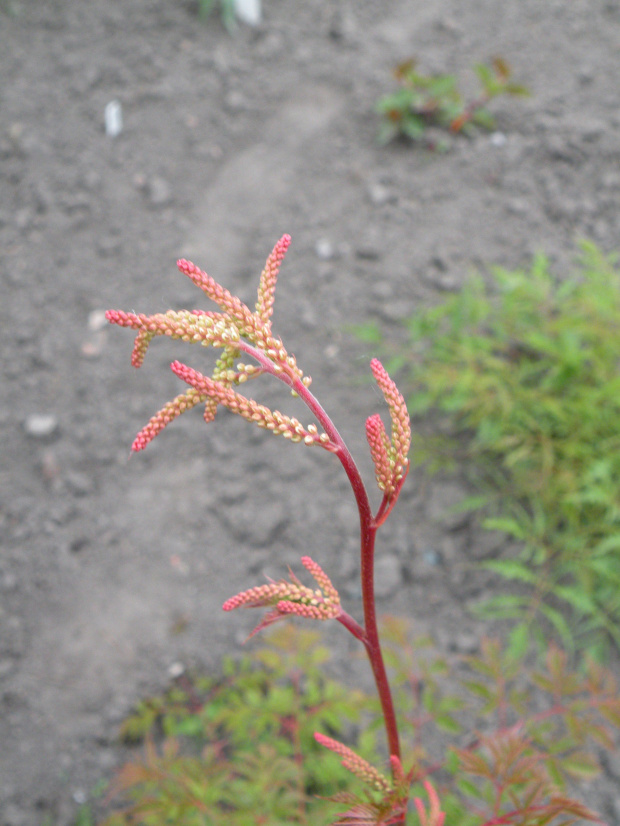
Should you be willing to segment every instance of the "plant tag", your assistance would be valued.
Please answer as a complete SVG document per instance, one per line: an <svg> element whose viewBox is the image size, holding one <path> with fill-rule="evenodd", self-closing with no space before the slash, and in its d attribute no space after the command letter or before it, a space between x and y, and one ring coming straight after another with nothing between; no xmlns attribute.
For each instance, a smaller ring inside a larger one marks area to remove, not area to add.
<svg viewBox="0 0 620 826"><path fill-rule="evenodd" d="M122 132L123 126L122 106L118 100L111 100L106 106L104 112L105 133L112 138L116 137Z"/></svg>
<svg viewBox="0 0 620 826"><path fill-rule="evenodd" d="M234 8L235 14L240 21L251 26L256 26L260 24L262 17L261 4L261 0L234 0Z"/></svg>

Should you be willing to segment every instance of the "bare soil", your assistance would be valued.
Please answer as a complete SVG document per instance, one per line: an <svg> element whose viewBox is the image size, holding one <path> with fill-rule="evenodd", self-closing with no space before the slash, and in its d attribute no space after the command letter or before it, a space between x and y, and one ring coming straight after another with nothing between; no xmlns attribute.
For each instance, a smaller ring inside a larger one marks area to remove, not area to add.
<svg viewBox="0 0 620 826"><path fill-rule="evenodd" d="M224 412L207 428L196 410L177 421L143 453L127 461L133 435L180 386L166 367L177 356L200 368L206 355L157 340L139 372L130 367L131 335L102 325L102 310L112 307L148 312L203 304L200 292L174 268L178 256L189 257L249 303L265 258L284 231L294 237L279 283L275 323L372 481L364 434L365 417L381 407L376 391L362 381L372 354L347 332L347 325L378 319L398 337L397 320L460 286L471 271L493 263L515 268L543 249L562 273L571 265L579 238L591 238L607 251L619 247L620 213L620 4L615 0L438 0L412 3L405 0L264 0L264 22L229 36L216 17L201 25L192 4L177 0L47 0L43 3L0 3L0 371L0 826L68 826L100 777L109 777L120 758L115 741L119 723L138 698L165 686L173 669L196 666L216 670L222 653L239 646L255 617L222 614L223 599L311 553L333 577L353 614L359 614L356 510L339 465L323 453L281 443ZM469 569L472 559L501 550L501 538L482 535L466 520L445 511L462 494L459 485L410 477L401 504L381 537L378 584L380 610L409 615L447 651L474 651L483 628L468 615L466 604L490 584ZM497 133L453 138L445 155L399 143L378 146L375 101L393 88L391 68L413 54L425 72L456 72L473 92L472 64L501 54L533 94L529 100L496 100ZM620 772L612 767L594 802L612 823L620 823ZM115 99L123 106L124 130L114 139L104 131L104 108ZM352 649L343 632L329 629L341 656ZM265 387L260 400L288 404L278 388Z"/></svg>

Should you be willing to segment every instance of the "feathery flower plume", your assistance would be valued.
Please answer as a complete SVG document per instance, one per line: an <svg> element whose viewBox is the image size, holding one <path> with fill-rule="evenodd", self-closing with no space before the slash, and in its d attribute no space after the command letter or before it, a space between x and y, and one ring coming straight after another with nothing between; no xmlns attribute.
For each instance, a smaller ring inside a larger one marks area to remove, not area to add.
<svg viewBox="0 0 620 826"><path fill-rule="evenodd" d="M430 781L424 780L424 786L429 798L430 804L430 812L427 814L424 804L419 797L414 798L414 803L422 826L443 826L446 817L446 813L441 811L439 798L436 791Z"/></svg>
<svg viewBox="0 0 620 826"><path fill-rule="evenodd" d="M131 452L137 452L144 449L152 439L172 421L180 415L206 399L206 396L201 394L191 387L186 393L178 395L177 397L169 402L154 416L149 421L141 430L135 438L131 448Z"/></svg>
<svg viewBox="0 0 620 826"><path fill-rule="evenodd" d="M165 335L173 339L180 339L187 342L219 347L224 346L229 341L239 339L236 328L220 313L180 311L169 310L165 313L160 313L152 315L138 314L115 310L108 310L105 315L107 320L117 325L138 330L132 358L133 366L140 367L151 339L157 335Z"/></svg>
<svg viewBox="0 0 620 826"><path fill-rule="evenodd" d="M289 614L293 614L310 619L325 620L338 617L341 611L339 594L321 567L309 557L302 557L301 562L311 574L319 585L320 589L313 589L303 585L289 568L290 580L271 581L265 585L253 587L230 598L223 605L223 610L230 611L240 607L268 607L272 608L249 636L252 636L265 627Z"/></svg>
<svg viewBox="0 0 620 826"><path fill-rule="evenodd" d="M366 419L366 433L375 469L375 473L378 487L388 495L394 491L393 479L393 472L390 460L390 455L392 448L382 420L379 414L375 414Z"/></svg>
<svg viewBox="0 0 620 826"><path fill-rule="evenodd" d="M374 377L385 398L391 418L391 439L389 440L379 416L371 416L366 423L367 436L375 468L378 485L388 496L393 493L398 483L405 477L408 464L408 455L411 443L411 430L409 416L404 398L378 359L373 359L370 366Z"/></svg>
<svg viewBox="0 0 620 826"><path fill-rule="evenodd" d="M340 742L320 733L315 732L314 737L317 742L342 757L342 766L366 783L379 791L388 792L392 790L392 786L389 780L369 763L358 755L352 750Z"/></svg>
<svg viewBox="0 0 620 826"><path fill-rule="evenodd" d="M268 323L273 311L275 289L281 263L291 242L291 235L285 234L276 244L268 257L260 280L256 310L262 321L266 324Z"/></svg>
<svg viewBox="0 0 620 826"><path fill-rule="evenodd" d="M191 262L185 259L178 259L177 264L178 269L187 276L215 303L220 307L224 315L233 320L240 332L246 333L256 327L256 320L249 308L239 299L231 294L228 290L217 283L214 279Z"/></svg>
<svg viewBox="0 0 620 826"><path fill-rule="evenodd" d="M275 246L268 258L261 276L255 313L241 301L195 265L183 258L177 262L178 267L220 307L221 312L198 310L169 311L150 315L114 310L106 311L107 321L137 331L132 356L132 366L141 367L151 339L159 335L223 349L210 379L175 362L172 369L192 386L193 390L179 396L164 406L139 433L131 449L142 450L171 420L200 402L205 402L204 419L208 422L213 420L220 403L243 417L296 442L302 441L307 445L319 444L329 449L331 444L327 434L319 433L315 424L305 428L295 419L269 409L235 392L232 385L241 384L266 372L282 377L291 388L299 380L308 387L312 379L303 376L294 356L288 353L280 340L271 334L271 318L278 272L291 240L289 235L284 235ZM235 363L244 349L250 356L254 355L259 364ZM261 350L261 356L255 355L257 350Z"/></svg>
<svg viewBox="0 0 620 826"><path fill-rule="evenodd" d="M203 397L209 397L250 422L272 431L276 435L280 435L294 442L304 441L308 445L313 444L324 445L329 441L325 434L319 434L316 426L305 428L296 418L287 416L276 410L272 412L268 407L242 395L226 384L208 377L180 362L176 361L171 364L171 369L176 375L190 385Z"/></svg>

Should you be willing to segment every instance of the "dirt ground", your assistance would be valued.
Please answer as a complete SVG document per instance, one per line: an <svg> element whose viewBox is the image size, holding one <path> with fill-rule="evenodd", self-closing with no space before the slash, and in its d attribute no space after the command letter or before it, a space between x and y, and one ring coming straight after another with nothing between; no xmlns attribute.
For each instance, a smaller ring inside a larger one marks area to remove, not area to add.
<svg viewBox="0 0 620 826"><path fill-rule="evenodd" d="M102 310L113 307L147 312L205 304L201 293L174 268L178 256L189 257L249 303L271 245L286 231L294 238L280 278L274 322L372 481L364 434L365 417L380 408L376 391L360 381L373 354L349 335L346 325L378 318L389 332L397 320L459 286L472 270L493 262L513 268L543 249L562 272L571 264L579 238L591 238L607 251L620 247L620 3L615 0L417 0L264 0L264 21L229 37L216 17L201 25L191 4L178 0L47 0L0 3L0 373L0 826L68 826L100 777L109 776L119 759L114 740L120 722L137 699L164 686L173 670L194 665L215 669L222 653L239 646L255 617L221 613L223 599L311 553L332 575L353 614L359 615L356 511L341 469L326 454L274 440L224 412L207 428L197 410L181 418L144 453L127 460L136 430L180 387L167 365L176 356L199 368L206 355L157 340L139 372L130 367L131 334L102 326ZM498 550L501 541L444 512L460 495L459 486L410 478L401 503L380 539L379 609L412 616L420 630L432 629L444 650L474 651L481 630L464 607L485 586L467 567L473 557ZM378 146L375 101L392 88L391 67L414 54L425 72L458 72L473 90L472 65L499 53L533 94L529 100L496 100L497 133L453 140L450 152L435 154L400 144ZM593 801L612 823L620 824L620 763ZM104 133L104 109L114 99L121 103L125 128L116 138ZM286 397L267 384L260 399L277 405ZM344 634L330 629L341 655L349 650Z"/></svg>

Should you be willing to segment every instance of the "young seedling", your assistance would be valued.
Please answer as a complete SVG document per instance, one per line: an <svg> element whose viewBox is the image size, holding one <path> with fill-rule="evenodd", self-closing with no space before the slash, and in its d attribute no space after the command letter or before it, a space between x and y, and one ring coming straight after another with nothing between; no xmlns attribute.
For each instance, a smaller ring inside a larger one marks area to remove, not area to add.
<svg viewBox="0 0 620 826"><path fill-rule="evenodd" d="M466 102L458 89L456 76L444 74L425 75L417 71L415 59L410 59L398 65L393 73L401 88L379 100L377 110L383 117L379 137L380 143L386 143L400 135L415 141L426 141L430 148L437 148L428 138L428 127L436 127L453 133L470 132L475 126L487 129L494 129L495 122L487 107L490 101L501 94L524 96L529 94L527 88L511 80L511 69L502 58L496 57L489 64L478 64L474 67L482 88L478 97Z"/></svg>

